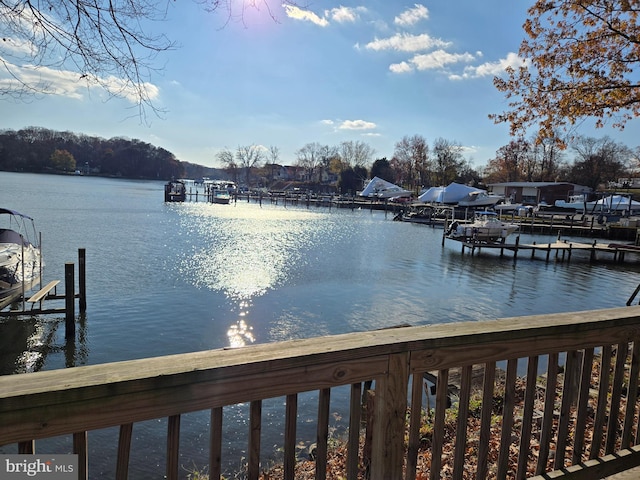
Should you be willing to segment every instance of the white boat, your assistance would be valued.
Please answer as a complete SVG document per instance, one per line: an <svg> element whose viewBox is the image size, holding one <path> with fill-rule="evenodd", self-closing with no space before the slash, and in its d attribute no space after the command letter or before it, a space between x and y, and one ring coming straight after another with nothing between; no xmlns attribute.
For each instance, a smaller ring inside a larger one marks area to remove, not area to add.
<svg viewBox="0 0 640 480"><path fill-rule="evenodd" d="M593 208L596 202L588 202L587 194L577 194L575 195L570 195L567 201L563 200L557 200L553 203L556 207L565 208L575 208L577 212L582 212L586 209L588 211Z"/></svg>
<svg viewBox="0 0 640 480"><path fill-rule="evenodd" d="M632 200L630 196L617 194L607 196L595 201L587 201L587 197L583 194L569 196L568 201L558 200L555 203L555 207L574 208L579 212L589 213L604 213L619 214L640 212L640 202Z"/></svg>
<svg viewBox="0 0 640 480"><path fill-rule="evenodd" d="M527 208L521 203L513 203L507 199L497 204L493 207L495 211L502 214L507 213L515 213L519 215Z"/></svg>
<svg viewBox="0 0 640 480"><path fill-rule="evenodd" d="M375 176L358 195L364 197L368 197L382 199L389 199L395 197L407 197L412 195L412 192L392 183Z"/></svg>
<svg viewBox="0 0 640 480"><path fill-rule="evenodd" d="M231 196L227 190L216 189L212 191L211 198L212 203L221 204L230 204Z"/></svg>
<svg viewBox="0 0 640 480"><path fill-rule="evenodd" d="M480 211L476 213L474 221L470 223L463 223L456 221L453 222L446 233L449 238L461 240L500 241L504 241L507 237L518 230L519 226L514 223L503 222L494 211Z"/></svg>
<svg viewBox="0 0 640 480"><path fill-rule="evenodd" d="M4 308L12 303L39 284L43 265L38 237L33 218L12 210L0 208L0 309Z"/></svg>
<svg viewBox="0 0 640 480"><path fill-rule="evenodd" d="M458 206L463 207L482 208L493 207L499 202L503 200L502 196L490 194L482 189L477 191L471 192L465 197L458 201Z"/></svg>

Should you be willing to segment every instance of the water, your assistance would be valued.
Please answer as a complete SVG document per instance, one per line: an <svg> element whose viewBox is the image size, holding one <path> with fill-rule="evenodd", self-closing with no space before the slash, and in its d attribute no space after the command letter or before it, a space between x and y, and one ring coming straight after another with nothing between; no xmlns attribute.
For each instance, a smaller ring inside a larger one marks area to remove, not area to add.
<svg viewBox="0 0 640 480"><path fill-rule="evenodd" d="M0 205L33 216L44 240L45 280L64 279L64 263L77 261L77 248L87 249L87 313L78 323L77 342L69 346L64 339L64 318L0 319L0 373L7 374L40 369L45 370L203 350L383 328L400 324L423 325L624 306L638 283L639 264L592 264L574 252L571 263L548 262L522 255L514 262L511 253L500 258L496 251L462 255L459 243L448 242L442 247L442 229L394 221L391 214L374 211L246 203L215 205L203 203L163 204L163 182L106 179L91 177L0 173ZM132 479L163 472L165 420L137 424L134 430ZM208 417L202 413L184 416L182 455L185 465L206 465ZM94 476L113 476L113 455L103 449L110 441L115 450L116 431L90 433L90 446L103 454L93 455L90 469ZM225 452L230 455L246 449L246 440L234 441L236 434L246 438L248 405L225 409L225 427L229 437ZM300 437L316 438L312 426L304 427L317 411L314 393L300 399ZM284 410L283 399L274 399L263 406L265 419L278 423ZM340 416L347 391L332 395L332 411ZM549 243L555 237L522 235L521 242ZM281 442L280 433L263 441L264 450ZM64 441L52 441L58 449Z"/></svg>

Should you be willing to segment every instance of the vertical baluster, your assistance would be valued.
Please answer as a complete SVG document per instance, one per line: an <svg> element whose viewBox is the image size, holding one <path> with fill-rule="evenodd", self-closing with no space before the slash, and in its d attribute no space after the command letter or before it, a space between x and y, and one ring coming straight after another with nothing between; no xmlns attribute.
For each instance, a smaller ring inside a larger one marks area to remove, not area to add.
<svg viewBox="0 0 640 480"><path fill-rule="evenodd" d="M609 375L611 364L612 348L609 344L603 347L601 355L601 363L599 377L599 387L596 411L593 429L593 435L589 457L589 459L594 459L598 457L601 452L603 431L605 426L605 420L607 412L607 401L609 386Z"/></svg>
<svg viewBox="0 0 640 480"><path fill-rule="evenodd" d="M412 386L411 405L409 425L409 437L407 455L407 467L406 480L415 479L417 468L417 458L419 447L419 431L422 417L421 412L422 406L423 374L413 374L412 379Z"/></svg>
<svg viewBox="0 0 640 480"><path fill-rule="evenodd" d="M507 363L507 373L505 383L505 394L502 419L502 428L498 461L498 472L497 476L500 480L506 478L509 464L509 455L512 435L513 423L514 423L513 416L515 405L515 385L517 374L517 369L518 359L509 359Z"/></svg>
<svg viewBox="0 0 640 480"><path fill-rule="evenodd" d="M610 454L614 452L616 446L617 434L619 427L619 419L620 407L624 378L624 370L629 347L627 342L622 342L617 345L617 351L615 363L615 370L612 388L611 402L607 428L607 437L606 441L605 454Z"/></svg>
<svg viewBox="0 0 640 480"><path fill-rule="evenodd" d="M532 427L533 415L535 403L534 403L537 393L537 375L539 360L539 356L533 356L528 358L525 397L524 401L522 425L520 439L518 462L516 478L522 480L528 476L528 456L530 449L530 444Z"/></svg>
<svg viewBox="0 0 640 480"><path fill-rule="evenodd" d="M566 446L569 429L570 419L570 411L577 393L575 386L574 375L576 375L577 355L577 351L574 350L566 353L566 359L564 373L564 379L562 391L562 396L556 446L556 452L554 462L554 468L559 469L563 468L566 454Z"/></svg>
<svg viewBox="0 0 640 480"><path fill-rule="evenodd" d="M361 411L362 408L360 399L362 394L362 382L351 384L350 403L349 432L347 458L347 480L356 480L358 472L359 446L360 433Z"/></svg>
<svg viewBox="0 0 640 480"><path fill-rule="evenodd" d="M432 456L430 475L431 480L439 480L442 463L442 455L444 439L445 416L448 405L448 385L449 369L438 370L438 376L436 388L436 400L433 431Z"/></svg>
<svg viewBox="0 0 640 480"><path fill-rule="evenodd" d="M593 368L594 348L584 349L582 362L581 373L580 387L577 410L577 417L574 438L574 446L572 460L572 464L574 465L582 462L582 458L584 447L584 442L586 427L588 400L589 401L591 382L591 377Z"/></svg>
<svg viewBox="0 0 640 480"><path fill-rule="evenodd" d="M453 480L462 480L464 471L467 437L469 406L471 386L471 381L473 366L469 365L462 368L461 373L461 384L459 398L457 424L457 428L455 444Z"/></svg>
<svg viewBox="0 0 640 480"><path fill-rule="evenodd" d="M552 431L553 423L554 408L556 393L558 369L558 353L550 353L548 357L547 377L542 427L540 435L540 445L539 456L537 465L536 474L540 475L546 471L549 454L550 445L553 433Z"/></svg>
<svg viewBox="0 0 640 480"><path fill-rule="evenodd" d="M489 448L491 433L491 420L493 404L493 399L495 383L495 378L496 362L489 362L485 364L482 405L480 434L478 452L478 463L476 477L479 480L483 480L487 478Z"/></svg>
<svg viewBox="0 0 640 480"><path fill-rule="evenodd" d="M326 477L326 471L328 447L328 429L329 415L330 393L330 389L323 389L319 391L318 413L316 462L316 480L324 480Z"/></svg>
<svg viewBox="0 0 640 480"><path fill-rule="evenodd" d="M209 463L209 476L210 480L220 479L222 474L221 460L222 440L223 412L223 408L221 407L211 408L210 417L210 440Z"/></svg>
<svg viewBox="0 0 640 480"><path fill-rule="evenodd" d="M257 480L259 476L260 456L260 447L261 423L262 401L260 400L250 402L250 426L249 445L248 480Z"/></svg>
<svg viewBox="0 0 640 480"><path fill-rule="evenodd" d="M166 472L166 476L168 480L177 480L179 471L179 448L180 422L181 418L180 415L173 415L168 418L167 447Z"/></svg>
<svg viewBox="0 0 640 480"><path fill-rule="evenodd" d="M88 479L88 456L87 433L86 431L73 434L73 449L74 453L78 455L78 480L84 480Z"/></svg>
<svg viewBox="0 0 640 480"><path fill-rule="evenodd" d="M632 446L631 440L636 408L635 408L638 391L638 378L640 374L640 342L636 337L633 342L630 373L624 424L621 449L628 448Z"/></svg>
<svg viewBox="0 0 640 480"><path fill-rule="evenodd" d="M130 452L132 435L132 430L133 424L129 423L120 426L119 435L116 469L116 480L127 480L128 476Z"/></svg>
<svg viewBox="0 0 640 480"><path fill-rule="evenodd" d="M18 453L21 454L34 454L35 452L35 441L33 440L28 440L30 441L19 442L18 447Z"/></svg>
<svg viewBox="0 0 640 480"><path fill-rule="evenodd" d="M285 480L294 480L295 475L296 451L295 453L297 424L297 404L298 398L297 394L291 394L286 396L286 411L284 451L284 476Z"/></svg>

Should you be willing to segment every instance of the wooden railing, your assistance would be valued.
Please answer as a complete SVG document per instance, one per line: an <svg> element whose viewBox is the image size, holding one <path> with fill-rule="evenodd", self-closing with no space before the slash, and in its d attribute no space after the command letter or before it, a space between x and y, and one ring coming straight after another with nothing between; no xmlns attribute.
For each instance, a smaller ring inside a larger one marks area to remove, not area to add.
<svg viewBox="0 0 640 480"><path fill-rule="evenodd" d="M87 443L93 430L116 426L120 428L115 471L118 479L127 479L133 429L139 421L167 418L166 477L179 478L180 419L186 412L211 411L209 475L219 479L222 469L223 407L249 401L248 449L245 468L247 479L259 478L262 399L286 397L283 478L296 477L296 426L298 393L318 390L316 478L327 477L329 404L332 388L350 385L351 395L345 478L385 479L419 478L524 478L539 474L541 478L599 478L640 465L637 401L640 364L640 305L615 309L400 328L193 353L0 377L0 445L16 445L14 453L35 453L36 440L64 435L72 437L73 452L80 455L80 478L87 478ZM363 386L373 381L372 409L367 410L366 423L361 414ZM425 378L435 378L435 402L425 410ZM481 372L480 385L474 386L474 373Z"/></svg>

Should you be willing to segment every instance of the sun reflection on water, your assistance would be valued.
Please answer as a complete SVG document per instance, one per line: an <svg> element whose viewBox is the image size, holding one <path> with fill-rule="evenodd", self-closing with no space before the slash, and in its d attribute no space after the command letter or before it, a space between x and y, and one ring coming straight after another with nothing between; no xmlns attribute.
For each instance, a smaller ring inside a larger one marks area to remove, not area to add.
<svg viewBox="0 0 640 480"><path fill-rule="evenodd" d="M262 295L287 281L294 265L299 265L304 258L303 249L307 247L314 234L314 220L318 214L302 210L238 205L225 206L193 203L186 205L182 219L182 230L192 245L192 254L182 259L180 268L183 278L201 288L222 292L234 306L238 318L227 330L229 346L236 347L255 342L250 317L252 299Z"/></svg>

